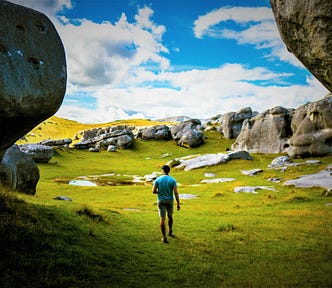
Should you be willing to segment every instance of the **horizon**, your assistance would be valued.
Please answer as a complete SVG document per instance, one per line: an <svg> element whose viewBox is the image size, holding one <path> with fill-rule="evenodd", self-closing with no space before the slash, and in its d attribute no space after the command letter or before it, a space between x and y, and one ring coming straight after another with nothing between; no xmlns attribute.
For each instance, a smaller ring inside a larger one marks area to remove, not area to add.
<svg viewBox="0 0 332 288"><path fill-rule="evenodd" d="M303 104L321 99L330 92L286 49L279 35L270 4L268 0L254 0L249 2L242 0L220 0L192 1L191 5L186 5L186 1L104 0L93 1L73 0L9 0L9 2L20 4L45 13L55 25L65 47L67 66L67 90L62 104L55 116L83 123L102 123L128 119L161 119L169 117L186 116L191 118L204 119L249 107L254 111L262 112L276 106L295 108Z"/></svg>

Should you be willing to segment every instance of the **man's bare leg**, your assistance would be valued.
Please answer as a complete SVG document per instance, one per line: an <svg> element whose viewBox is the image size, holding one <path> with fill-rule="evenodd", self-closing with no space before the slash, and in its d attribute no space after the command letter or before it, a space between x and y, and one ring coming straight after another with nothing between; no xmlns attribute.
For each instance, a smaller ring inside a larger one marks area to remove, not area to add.
<svg viewBox="0 0 332 288"><path fill-rule="evenodd" d="M173 236L172 233L173 233L172 229L173 223L173 217L172 216L168 216L168 220L169 232L169 236Z"/></svg>
<svg viewBox="0 0 332 288"><path fill-rule="evenodd" d="M168 243L166 236L166 231L165 218L160 218L160 224L161 232L163 237L162 239L163 243Z"/></svg>

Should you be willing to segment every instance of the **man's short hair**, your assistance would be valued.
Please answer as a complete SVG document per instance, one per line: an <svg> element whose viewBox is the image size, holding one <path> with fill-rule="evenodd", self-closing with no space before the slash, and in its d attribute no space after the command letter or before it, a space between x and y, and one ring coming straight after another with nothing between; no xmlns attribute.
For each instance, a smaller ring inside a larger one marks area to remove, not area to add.
<svg viewBox="0 0 332 288"><path fill-rule="evenodd" d="M167 165L163 165L162 168L162 169L167 175L170 171L170 167Z"/></svg>

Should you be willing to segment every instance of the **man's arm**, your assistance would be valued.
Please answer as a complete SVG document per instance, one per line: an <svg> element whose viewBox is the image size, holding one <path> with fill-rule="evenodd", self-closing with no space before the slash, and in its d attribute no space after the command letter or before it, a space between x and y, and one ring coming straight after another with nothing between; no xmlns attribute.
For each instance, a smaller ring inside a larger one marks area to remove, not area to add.
<svg viewBox="0 0 332 288"><path fill-rule="evenodd" d="M175 186L173 190L174 192L175 198L177 202L177 210L180 210L180 205L179 196L177 188L177 186Z"/></svg>
<svg viewBox="0 0 332 288"><path fill-rule="evenodd" d="M152 192L154 194L158 194L158 190L156 185L153 185Z"/></svg>

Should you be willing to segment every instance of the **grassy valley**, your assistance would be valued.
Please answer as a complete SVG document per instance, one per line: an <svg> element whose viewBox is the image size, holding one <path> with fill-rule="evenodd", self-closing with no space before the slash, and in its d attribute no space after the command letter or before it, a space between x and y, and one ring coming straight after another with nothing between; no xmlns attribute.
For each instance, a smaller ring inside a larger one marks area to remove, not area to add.
<svg viewBox="0 0 332 288"><path fill-rule="evenodd" d="M181 199L181 210L174 215L174 238L169 239L169 244L162 244L155 196L151 192L151 184L121 185L105 185L90 187L68 185L69 181L86 175L106 182L115 175L123 180L134 175L143 176L158 170L169 160L186 155L225 152L233 142L224 138L217 132L205 132L207 138L205 144L195 149L180 148L172 141L151 141L135 140L134 148L110 153L103 151L95 154L84 150L56 149L56 154L48 164L38 164L41 176L36 195L31 196L3 189L0 194L0 230L1 236L0 287L239 287L330 287L332 283L331 273L332 267L332 198L326 196L322 188L298 188L282 186L283 181L319 171L332 163L332 156L319 158L323 164L291 167L284 171L266 168L277 155L253 155L253 161L233 160L223 165L187 171L173 169L170 174L178 180L180 194L191 194L198 197L193 199ZM34 142L49 138L55 139L72 138L77 132L106 124L88 125L53 117L35 128L27 139L19 143ZM235 186L274 186L277 191L259 190L257 194L233 193ZM201 180L206 179L205 173L214 173L217 178L236 177L235 181L218 184L200 184ZM240 170L260 168L264 171L253 177L241 174ZM125 122L129 125L154 125L152 121L137 120ZM282 178L282 183L271 183L266 180L273 177ZM72 201L53 200L58 195L70 197ZM108 123L113 125L124 124L120 122Z"/></svg>

